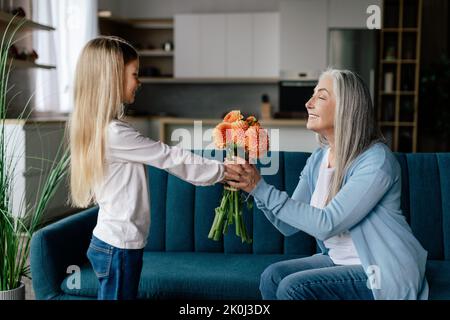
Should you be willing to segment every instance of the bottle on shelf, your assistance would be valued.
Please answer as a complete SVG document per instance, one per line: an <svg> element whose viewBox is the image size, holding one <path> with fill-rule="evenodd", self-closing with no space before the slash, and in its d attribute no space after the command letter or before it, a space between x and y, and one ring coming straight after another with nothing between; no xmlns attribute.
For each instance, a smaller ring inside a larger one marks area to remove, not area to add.
<svg viewBox="0 0 450 320"><path fill-rule="evenodd" d="M272 118L272 108L270 102L269 96L267 94L263 94L262 96L261 115L261 119L263 120L267 120Z"/></svg>
<svg viewBox="0 0 450 320"><path fill-rule="evenodd" d="M394 90L394 73L392 72L386 72L384 78L384 91L387 93L392 93Z"/></svg>

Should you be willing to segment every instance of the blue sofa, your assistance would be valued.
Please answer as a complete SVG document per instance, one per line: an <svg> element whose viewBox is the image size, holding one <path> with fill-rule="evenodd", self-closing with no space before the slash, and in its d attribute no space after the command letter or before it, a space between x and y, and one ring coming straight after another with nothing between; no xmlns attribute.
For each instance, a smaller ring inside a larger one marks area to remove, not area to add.
<svg viewBox="0 0 450 320"><path fill-rule="evenodd" d="M272 262L311 255L317 252L316 242L312 237L302 232L286 238L274 228L256 207L244 213L249 232L253 238L252 245L242 244L232 228L222 241L216 242L207 238L213 218L214 209L218 204L224 187L220 184L209 187L195 187L163 171L148 166L150 192L152 196L151 207L152 220L148 244L145 249L144 262L139 290L139 298L146 299L260 299L259 286L260 273ZM416 236L428 252L427 276L430 286L430 299L450 299L450 153L430 154L396 154L402 169L402 208ZM37 232L32 239L30 260L33 286L37 299L95 299L97 292L97 280L86 258L86 252L96 220L98 208L94 207L50 225ZM278 174L265 177L266 181L291 194L298 183L298 177L310 154L298 152L281 152ZM68 268L71 264L81 267L81 284L79 288L71 289Z"/></svg>

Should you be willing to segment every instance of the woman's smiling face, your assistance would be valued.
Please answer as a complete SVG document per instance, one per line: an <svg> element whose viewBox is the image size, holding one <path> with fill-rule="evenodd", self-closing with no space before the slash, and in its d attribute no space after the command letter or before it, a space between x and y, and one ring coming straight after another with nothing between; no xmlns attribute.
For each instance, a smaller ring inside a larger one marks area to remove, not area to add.
<svg viewBox="0 0 450 320"><path fill-rule="evenodd" d="M324 75L319 81L312 96L306 104L306 107L309 115L307 123L307 128L326 137L334 136L334 127L335 107L336 103L335 94L333 88L333 78L329 75Z"/></svg>

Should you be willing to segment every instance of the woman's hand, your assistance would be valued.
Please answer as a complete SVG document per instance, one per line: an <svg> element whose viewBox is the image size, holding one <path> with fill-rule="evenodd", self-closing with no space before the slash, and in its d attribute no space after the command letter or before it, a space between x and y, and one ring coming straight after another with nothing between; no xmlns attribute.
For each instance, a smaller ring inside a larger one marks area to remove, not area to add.
<svg viewBox="0 0 450 320"><path fill-rule="evenodd" d="M242 190L249 193L255 188L261 177L258 171L255 166L245 162L243 159L237 158L237 161L233 161L225 160L225 181L231 186Z"/></svg>

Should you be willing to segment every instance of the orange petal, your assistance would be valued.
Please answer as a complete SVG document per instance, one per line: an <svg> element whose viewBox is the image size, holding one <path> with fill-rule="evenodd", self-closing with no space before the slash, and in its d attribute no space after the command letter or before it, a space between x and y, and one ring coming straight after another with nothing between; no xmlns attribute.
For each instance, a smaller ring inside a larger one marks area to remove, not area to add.
<svg viewBox="0 0 450 320"><path fill-rule="evenodd" d="M224 122L231 123L236 121L244 119L240 111L238 110L234 110L230 112L224 117Z"/></svg>

